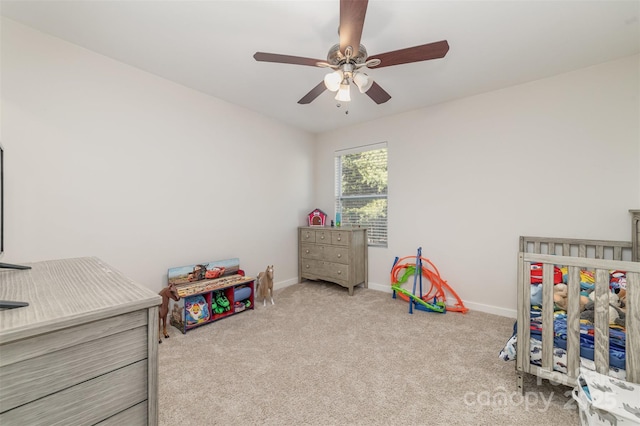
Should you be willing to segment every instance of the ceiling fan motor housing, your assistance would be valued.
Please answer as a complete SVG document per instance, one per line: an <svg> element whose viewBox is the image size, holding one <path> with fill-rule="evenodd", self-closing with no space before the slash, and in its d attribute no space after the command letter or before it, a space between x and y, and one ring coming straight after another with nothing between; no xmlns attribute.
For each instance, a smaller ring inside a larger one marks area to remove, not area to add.
<svg viewBox="0 0 640 426"><path fill-rule="evenodd" d="M327 57L327 62L334 66L339 66L347 62L355 64L364 64L368 56L366 49L361 43L357 55L348 57L340 51L340 44L336 44L330 48Z"/></svg>

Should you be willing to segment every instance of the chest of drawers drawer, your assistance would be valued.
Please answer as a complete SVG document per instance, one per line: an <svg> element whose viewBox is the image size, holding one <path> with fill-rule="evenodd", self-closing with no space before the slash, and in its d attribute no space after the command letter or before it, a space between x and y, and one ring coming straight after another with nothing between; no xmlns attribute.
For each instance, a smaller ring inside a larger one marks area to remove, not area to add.
<svg viewBox="0 0 640 426"><path fill-rule="evenodd" d="M301 257L304 259L310 259L321 260L345 264L349 264L349 248L324 245L301 243Z"/></svg>
<svg viewBox="0 0 640 426"><path fill-rule="evenodd" d="M329 281L335 282L339 284L348 283L349 279L349 269L348 265L330 262L307 259L303 261L302 267L307 278L314 279L323 279Z"/></svg>

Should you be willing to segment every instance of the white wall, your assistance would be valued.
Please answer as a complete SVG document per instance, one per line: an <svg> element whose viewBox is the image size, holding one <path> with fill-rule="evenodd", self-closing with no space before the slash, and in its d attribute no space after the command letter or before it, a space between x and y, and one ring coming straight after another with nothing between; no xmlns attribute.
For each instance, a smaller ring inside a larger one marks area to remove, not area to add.
<svg viewBox="0 0 640 426"><path fill-rule="evenodd" d="M639 57L635 56L551 78L411 112L322 135L317 148L316 205L328 213L333 214L333 156L334 150L388 140L389 168L389 249L370 248L370 287L388 290L390 270L395 256L415 255L417 247L423 246L423 255L437 266L442 276L471 308L515 316L516 280L516 258L519 235L612 239L630 240L630 209L640 207Z"/></svg>
<svg viewBox="0 0 640 426"><path fill-rule="evenodd" d="M237 257L249 275L263 270L268 263L276 266L276 280L279 284L297 282L297 228L312 208L314 137L249 111L199 93L2 18L1 140L5 150L5 262L19 263L66 257L97 256L134 279L158 292L166 282L166 270L171 267Z"/></svg>
<svg viewBox="0 0 640 426"><path fill-rule="evenodd" d="M370 248L370 288L389 290L389 270L395 256L413 255L418 245L470 307L512 316L515 308L515 265L518 235L529 235L629 239L629 208L640 208L639 56L630 58L333 132L314 137L217 99L212 98L2 18L0 139L5 148L6 226L4 262L22 263L55 258L95 255L156 291L165 283L168 267L238 256L249 273L255 273L269 263L276 264L276 280L281 286L297 281L296 226L303 223L305 214L316 206L333 214L333 150L382 141L389 142L389 249Z"/></svg>

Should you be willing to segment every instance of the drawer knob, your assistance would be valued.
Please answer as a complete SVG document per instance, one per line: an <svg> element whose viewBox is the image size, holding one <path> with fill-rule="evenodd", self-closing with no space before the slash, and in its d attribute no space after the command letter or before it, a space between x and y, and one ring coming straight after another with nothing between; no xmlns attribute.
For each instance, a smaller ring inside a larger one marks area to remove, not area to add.
<svg viewBox="0 0 640 426"><path fill-rule="evenodd" d="M340 254L338 254L337 257L340 258L343 256Z"/></svg>
<svg viewBox="0 0 640 426"><path fill-rule="evenodd" d="M310 265L309 267L308 263L305 267L308 269L309 269Z"/></svg>
<svg viewBox="0 0 640 426"><path fill-rule="evenodd" d="M341 270L338 270L337 273L339 275L341 275Z"/></svg>
<svg viewBox="0 0 640 426"><path fill-rule="evenodd" d="M325 238L323 234L321 237L321 239L324 239Z"/></svg>
<svg viewBox="0 0 640 426"><path fill-rule="evenodd" d="M341 237L340 236L336 239L339 241L341 241Z"/></svg>
<svg viewBox="0 0 640 426"><path fill-rule="evenodd" d="M305 251L306 254L309 254L310 251L307 249Z"/></svg>

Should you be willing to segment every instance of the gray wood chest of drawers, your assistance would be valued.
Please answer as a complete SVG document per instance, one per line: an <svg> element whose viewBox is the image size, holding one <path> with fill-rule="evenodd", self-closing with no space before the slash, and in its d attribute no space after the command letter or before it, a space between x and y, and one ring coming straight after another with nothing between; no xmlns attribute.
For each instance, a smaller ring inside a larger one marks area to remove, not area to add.
<svg viewBox="0 0 640 426"><path fill-rule="evenodd" d="M132 281L96 258L76 258L33 263L30 270L0 270L0 299L26 301L30 306L0 311L0 425L48 425L52 424L77 425L97 424L104 425L157 425L157 391L158 307L162 298L150 290Z"/></svg>
<svg viewBox="0 0 640 426"><path fill-rule="evenodd" d="M304 279L329 281L347 288L352 296L354 287L362 283L366 289L368 285L368 241L366 228L338 227L334 228L322 227L299 227L298 234L299 256L299 283Z"/></svg>

